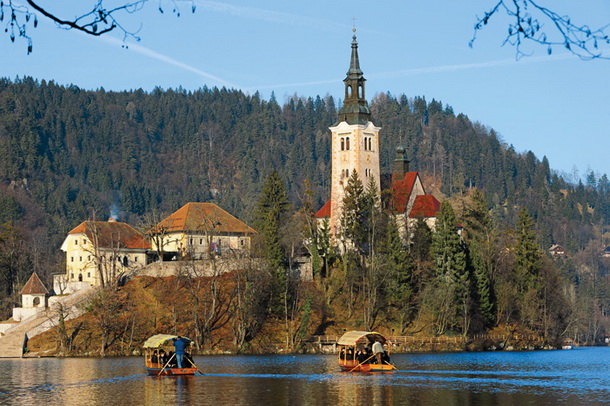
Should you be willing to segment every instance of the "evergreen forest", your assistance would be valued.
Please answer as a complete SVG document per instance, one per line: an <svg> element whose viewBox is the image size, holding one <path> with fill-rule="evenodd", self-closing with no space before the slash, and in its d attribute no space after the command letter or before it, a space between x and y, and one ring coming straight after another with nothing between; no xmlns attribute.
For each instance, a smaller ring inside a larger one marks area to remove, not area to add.
<svg viewBox="0 0 610 406"><path fill-rule="evenodd" d="M610 236L610 181L607 175L589 171L582 181L569 181L551 168L548 158L514 150L490 127L472 120L439 101L418 96L378 94L369 102L374 123L380 127L380 172L390 174L397 145L405 146L411 169L419 172L427 190L443 202L434 232L421 219L408 231L412 237L407 244L398 234L401 226L377 197L387 195L353 175L348 182L341 239L352 241L339 250L332 246L326 227L314 227L313 215L330 196L330 127L337 121L338 101L330 97L305 98L295 95L282 102L225 88L108 92L27 79L0 79L0 313L6 320L14 303L19 303L18 292L34 269L50 287L51 275L65 271L63 254L59 248L68 231L86 219L106 220L110 215L141 229L190 201L213 202L260 231L259 254L267 263L267 277L254 276L249 286L264 290L265 295L256 295L259 319L240 331L240 345L255 339L264 319L279 318L293 334L322 333L339 317L332 304L347 303L340 316L344 327L379 329L381 323L404 335L422 331L435 335L471 335L503 326L517 326L550 342L570 338L594 343L610 332L608 313L610 309L609 258L601 256ZM291 276L292 261L304 252L312 259L316 292ZM561 244L567 255L552 257L546 252L552 244ZM208 329L199 335L212 343ZM463 227L461 238L455 231Z"/></svg>

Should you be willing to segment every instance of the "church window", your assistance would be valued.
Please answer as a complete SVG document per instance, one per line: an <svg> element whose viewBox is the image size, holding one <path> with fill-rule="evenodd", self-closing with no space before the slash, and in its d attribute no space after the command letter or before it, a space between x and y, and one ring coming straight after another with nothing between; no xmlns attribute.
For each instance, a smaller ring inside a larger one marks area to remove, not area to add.
<svg viewBox="0 0 610 406"><path fill-rule="evenodd" d="M351 85L350 84L347 88L347 96L349 97L353 96L352 95L353 90Z"/></svg>
<svg viewBox="0 0 610 406"><path fill-rule="evenodd" d="M346 177L349 177L349 169L346 169Z"/></svg>
<svg viewBox="0 0 610 406"><path fill-rule="evenodd" d="M34 297L33 302L33 306L36 307L40 305L40 298L38 297Z"/></svg>
<svg viewBox="0 0 610 406"><path fill-rule="evenodd" d="M345 150L345 139L343 138L341 138L341 151Z"/></svg>
<svg viewBox="0 0 610 406"><path fill-rule="evenodd" d="M350 150L350 138L348 137L346 137L346 150Z"/></svg>
<svg viewBox="0 0 610 406"><path fill-rule="evenodd" d="M359 85L358 88L358 96L359 98L363 98L363 89L362 85Z"/></svg>

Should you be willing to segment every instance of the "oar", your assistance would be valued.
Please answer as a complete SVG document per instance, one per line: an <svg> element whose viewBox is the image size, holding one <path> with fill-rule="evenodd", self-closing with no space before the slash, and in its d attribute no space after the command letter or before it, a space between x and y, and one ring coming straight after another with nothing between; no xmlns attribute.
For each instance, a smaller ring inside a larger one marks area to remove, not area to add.
<svg viewBox="0 0 610 406"><path fill-rule="evenodd" d="M375 354L372 355L368 358L365 360L361 362L348 372L352 372L356 369L361 365L365 363L369 360L375 356L377 355Z"/></svg>
<svg viewBox="0 0 610 406"><path fill-rule="evenodd" d="M195 370L200 373L202 375L204 375L202 371L200 371L194 363L188 358L186 358L193 367L197 369Z"/></svg>
<svg viewBox="0 0 610 406"><path fill-rule="evenodd" d="M386 361L384 361L386 364L392 366L392 368L396 370L397 371L399 371L394 365Z"/></svg>
<svg viewBox="0 0 610 406"><path fill-rule="evenodd" d="M159 377L168 366L173 358L174 358L175 354L172 354L172 358L171 356L170 358L162 369L158 374Z"/></svg>

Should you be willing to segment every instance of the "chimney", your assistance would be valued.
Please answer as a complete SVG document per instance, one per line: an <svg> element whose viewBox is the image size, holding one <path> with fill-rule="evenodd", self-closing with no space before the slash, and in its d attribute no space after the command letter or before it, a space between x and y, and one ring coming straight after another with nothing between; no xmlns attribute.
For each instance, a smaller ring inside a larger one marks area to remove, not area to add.
<svg viewBox="0 0 610 406"><path fill-rule="evenodd" d="M398 146L396 149L396 157L394 161L393 168L393 178L396 180L403 180L406 174L409 170L409 161L406 157L406 149L402 146Z"/></svg>

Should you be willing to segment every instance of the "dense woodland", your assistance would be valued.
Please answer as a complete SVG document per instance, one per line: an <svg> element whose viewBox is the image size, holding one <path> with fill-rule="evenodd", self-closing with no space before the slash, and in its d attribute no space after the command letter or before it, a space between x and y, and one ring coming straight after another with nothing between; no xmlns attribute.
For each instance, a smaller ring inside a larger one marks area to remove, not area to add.
<svg viewBox="0 0 610 406"><path fill-rule="evenodd" d="M264 290L253 329L242 328L238 348L254 338L266 320L276 318L293 331L324 332L326 326L377 328L382 323L401 333L470 334L487 331L500 325L518 325L550 341L568 336L594 342L605 334L610 301L608 285L609 260L600 256L610 232L610 182L606 174L586 173L585 182L570 183L552 170L547 159L509 147L490 127L474 122L438 101L404 95L378 94L370 103L374 123L381 126L380 153L382 172L389 172L397 145L405 146L412 168L422 174L426 187L444 201L436 233L418 224L408 245L397 236L398 225L372 191L357 178L350 179L351 196L341 237L354 242L341 252L330 246L325 229L312 228L312 215L329 196L330 160L330 130L337 117L337 101L329 97L303 98L295 95L282 103L229 89L167 90L116 92L92 91L26 78L0 81L0 274L2 281L2 313L6 318L20 288L34 269L44 278L65 268L59 247L67 232L85 219L105 219L112 214L137 227L148 224L149 215L158 218L191 201L212 201L260 230L259 254L267 260L266 277L249 269L244 286ZM291 262L302 251L312 257L316 286L302 284L290 274ZM568 255L553 260L545 252L552 243L562 244ZM213 332L201 330L198 336L210 343ZM350 304L337 315L332 303ZM464 226L463 239L454 233L457 224ZM245 309L228 306L235 315ZM238 289L241 283L223 284ZM250 282L266 280L265 286ZM314 288L319 294L304 294ZM232 292L226 298L240 298Z"/></svg>

